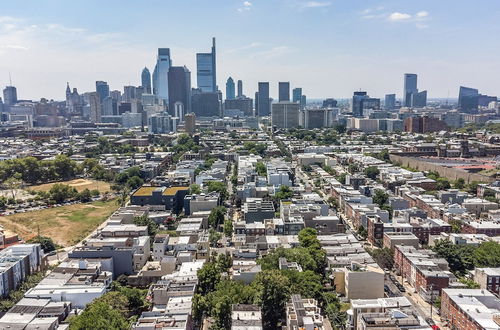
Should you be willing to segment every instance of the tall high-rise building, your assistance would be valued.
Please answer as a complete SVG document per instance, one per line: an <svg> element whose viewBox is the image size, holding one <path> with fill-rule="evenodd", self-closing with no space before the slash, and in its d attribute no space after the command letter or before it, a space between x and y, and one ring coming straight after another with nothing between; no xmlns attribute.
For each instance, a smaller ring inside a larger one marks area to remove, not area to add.
<svg viewBox="0 0 500 330"><path fill-rule="evenodd" d="M302 102L301 101L302 95L302 88L294 88L292 92L292 101L298 103Z"/></svg>
<svg viewBox="0 0 500 330"><path fill-rule="evenodd" d="M367 94L367 92L359 91L354 93L352 101L352 112L354 117L364 117L364 110L371 109L376 110L380 108L380 99L374 98L370 98Z"/></svg>
<svg viewBox="0 0 500 330"><path fill-rule="evenodd" d="M237 83L237 96L238 98L243 97L243 84L242 80L238 80Z"/></svg>
<svg viewBox="0 0 500 330"><path fill-rule="evenodd" d="M307 99L306 95L301 95L300 104L300 108L303 109L305 108L307 103Z"/></svg>
<svg viewBox="0 0 500 330"><path fill-rule="evenodd" d="M227 80L226 85L226 99L230 100L235 99L235 84L233 79L231 78L233 77L229 77Z"/></svg>
<svg viewBox="0 0 500 330"><path fill-rule="evenodd" d="M17 91L16 87L12 86L6 86L4 90L3 89L4 103L5 105L10 106L16 104L18 100L17 95Z"/></svg>
<svg viewBox="0 0 500 330"><path fill-rule="evenodd" d="M93 92L89 93L90 116L90 121L94 123L100 123L101 121L101 102L99 94L96 92Z"/></svg>
<svg viewBox="0 0 500 330"><path fill-rule="evenodd" d="M177 109L179 109L179 104L182 104L183 113L187 113L191 112L191 73L187 67L183 66L174 66L170 68L168 75L169 85L169 101L168 105L170 114L175 116L175 104L177 104ZM184 117L179 117L181 121Z"/></svg>
<svg viewBox="0 0 500 330"><path fill-rule="evenodd" d="M272 104L272 123L273 127L280 128L295 128L299 126L299 109L300 105L298 103L288 102L280 102Z"/></svg>
<svg viewBox="0 0 500 330"><path fill-rule="evenodd" d="M386 94L385 97L385 102L384 106L386 110L392 110L395 108L396 96L395 94Z"/></svg>
<svg viewBox="0 0 500 330"><path fill-rule="evenodd" d="M326 127L332 127L334 120L334 109L326 107L324 108L313 108L301 110L300 115L300 120L299 124L306 129L310 129Z"/></svg>
<svg viewBox="0 0 500 330"><path fill-rule="evenodd" d="M289 102L290 100L290 83L288 82L279 82L279 102Z"/></svg>
<svg viewBox="0 0 500 330"><path fill-rule="evenodd" d="M147 94L151 94L152 90L151 89L151 75L149 70L146 66L142 71L141 76L141 85L143 88L143 92Z"/></svg>
<svg viewBox="0 0 500 330"><path fill-rule="evenodd" d="M189 113L184 116L185 125L185 129L186 133L190 134L190 135L194 134L196 126L196 115L193 113Z"/></svg>
<svg viewBox="0 0 500 330"><path fill-rule="evenodd" d="M159 48L158 51L157 62L153 74L153 94L157 95L161 99L168 101L168 73L171 66L170 48Z"/></svg>
<svg viewBox="0 0 500 330"><path fill-rule="evenodd" d="M477 89L466 87L460 86L459 93L458 105L460 112L471 113L477 112L478 108L479 100L479 93Z"/></svg>
<svg viewBox="0 0 500 330"><path fill-rule="evenodd" d="M421 108L426 106L427 100L427 91L420 91L422 92L417 92L412 94L411 97L411 105L412 107Z"/></svg>
<svg viewBox="0 0 500 330"><path fill-rule="evenodd" d="M102 100L101 109L102 116L109 116L118 115L118 104L116 100L109 96Z"/></svg>
<svg viewBox="0 0 500 330"><path fill-rule="evenodd" d="M199 89L193 89L192 92L192 105L191 103L192 110L197 116L202 117L219 117L221 114L221 92L203 92Z"/></svg>
<svg viewBox="0 0 500 330"><path fill-rule="evenodd" d="M122 98L123 101L126 102L130 102L134 99L136 99L136 87L134 86L124 86L124 92Z"/></svg>
<svg viewBox="0 0 500 330"><path fill-rule="evenodd" d="M337 107L338 101L332 98L328 98L324 100L323 99L322 107L325 108L333 108Z"/></svg>
<svg viewBox="0 0 500 330"><path fill-rule="evenodd" d="M100 98L101 103L105 98L109 96L109 91L110 93L109 86L106 81L96 81L96 91Z"/></svg>
<svg viewBox="0 0 500 330"><path fill-rule="evenodd" d="M418 92L417 85L417 74L405 73L404 76L404 96L403 105L406 107L411 107L412 94L416 93Z"/></svg>
<svg viewBox="0 0 500 330"><path fill-rule="evenodd" d="M199 89L203 92L217 92L216 73L216 46L215 37L212 40L212 48L210 53L196 53L197 67L197 85Z"/></svg>
<svg viewBox="0 0 500 330"><path fill-rule="evenodd" d="M256 102L257 106L256 111L256 116L269 116L271 113L270 105L269 90L269 82L259 82L258 85L258 97L256 97Z"/></svg>

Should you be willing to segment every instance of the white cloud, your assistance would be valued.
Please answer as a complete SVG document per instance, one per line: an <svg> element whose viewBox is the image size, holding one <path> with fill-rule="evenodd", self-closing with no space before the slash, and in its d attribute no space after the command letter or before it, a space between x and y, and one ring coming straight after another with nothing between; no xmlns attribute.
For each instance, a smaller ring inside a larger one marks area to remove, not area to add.
<svg viewBox="0 0 500 330"><path fill-rule="evenodd" d="M276 57L282 56L291 52L295 50L294 49L290 47L286 46L276 46L269 49L257 52L251 55L250 56L250 57L255 58L261 58L268 59Z"/></svg>
<svg viewBox="0 0 500 330"><path fill-rule="evenodd" d="M332 5L332 3L328 1L322 1L324 2L318 1L309 1L304 3L300 6L303 8L316 8L327 7Z"/></svg>
<svg viewBox="0 0 500 330"><path fill-rule="evenodd" d="M245 50L253 49L259 47L263 45L262 43L258 42L252 42L252 43L239 47L227 50L226 53L233 53Z"/></svg>
<svg viewBox="0 0 500 330"><path fill-rule="evenodd" d="M388 17L388 20L391 21L397 22L402 21L407 21L411 19L412 19L412 17L411 15L406 13L394 12L395 13L391 13Z"/></svg>
<svg viewBox="0 0 500 330"><path fill-rule="evenodd" d="M421 11L417 13L416 16L418 18L423 18L428 16L430 14L426 11Z"/></svg>
<svg viewBox="0 0 500 330"><path fill-rule="evenodd" d="M238 12L242 12L251 10L251 9L253 5L252 3L248 1L244 1L242 5L243 6L237 9Z"/></svg>
<svg viewBox="0 0 500 330"><path fill-rule="evenodd" d="M20 45L0 45L0 48L8 49L19 50L29 50L29 47Z"/></svg>

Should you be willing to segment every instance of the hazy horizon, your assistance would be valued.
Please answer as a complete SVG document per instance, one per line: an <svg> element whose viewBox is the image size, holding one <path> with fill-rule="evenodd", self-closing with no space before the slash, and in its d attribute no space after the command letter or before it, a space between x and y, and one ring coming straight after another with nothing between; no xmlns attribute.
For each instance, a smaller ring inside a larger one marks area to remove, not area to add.
<svg viewBox="0 0 500 330"><path fill-rule="evenodd" d="M479 89L482 94L500 95L497 79L500 74L499 45L490 37L500 32L500 3L486 0L473 3L427 0L409 3L398 1L307 1L290 0L274 1L231 1L203 2L191 0L144 1L139 8L136 3L115 0L105 1L66 2L61 0L53 0L40 3L34 0L27 0L22 7L16 2L0 3L0 78L2 87L9 83L9 72L20 99L37 100L41 98L63 100L67 81L81 92L94 91L96 80L108 81L111 90L123 90L124 85L140 85L140 74L144 65L153 71L157 48L170 47L174 66L185 65L191 70L192 86L196 87L195 53L210 51L211 37L217 37L217 82L221 91L225 92L225 81L230 76L244 81L244 94L253 98L259 81L270 81L270 96L276 99L278 81L290 81L291 88L301 87L309 99L334 98L349 98L353 91L364 89L370 96L383 98L385 94L395 93L398 98L402 98L403 74L408 72L419 74L418 89L428 91L428 98L456 99L460 85Z"/></svg>

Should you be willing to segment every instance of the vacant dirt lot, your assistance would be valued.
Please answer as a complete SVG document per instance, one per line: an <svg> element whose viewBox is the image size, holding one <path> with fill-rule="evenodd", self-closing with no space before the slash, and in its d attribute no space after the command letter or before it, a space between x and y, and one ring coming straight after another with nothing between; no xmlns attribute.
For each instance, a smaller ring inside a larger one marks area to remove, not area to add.
<svg viewBox="0 0 500 330"><path fill-rule="evenodd" d="M93 190L97 189L100 193L110 192L111 190L109 183L102 181L93 180L87 179L76 179L68 181L57 182L63 184L68 185L77 189L79 192L85 189ZM29 187L29 189L37 191L49 191L50 189L55 183L50 183L34 186Z"/></svg>
<svg viewBox="0 0 500 330"><path fill-rule="evenodd" d="M103 202L96 202L85 204L77 204L47 209L31 212L21 213L0 217L0 224L5 228L14 232L26 240L36 236L39 228L41 235L51 237L56 243L65 247L73 245L84 238L96 228L114 212L119 207L115 200Z"/></svg>

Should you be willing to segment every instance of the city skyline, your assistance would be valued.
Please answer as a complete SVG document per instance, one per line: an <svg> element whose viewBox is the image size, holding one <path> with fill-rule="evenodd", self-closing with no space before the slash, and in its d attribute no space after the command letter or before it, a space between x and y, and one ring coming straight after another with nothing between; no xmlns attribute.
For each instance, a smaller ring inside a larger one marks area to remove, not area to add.
<svg viewBox="0 0 500 330"><path fill-rule="evenodd" d="M63 100L67 80L80 91L93 91L97 80L107 81L111 89L122 89L124 85L141 85L141 70L145 67L153 69L158 48L171 48L172 66L184 66L196 73L196 53L207 52L210 38L217 37L217 84L220 90L229 76L242 80L249 96L258 90L258 81L270 81L270 97L278 98L278 81L289 81L292 89L300 86L309 99L333 97L348 99L354 90L364 90L375 97L396 93L398 100L403 98L403 74L409 72L418 74L419 84L429 91L428 98L458 98L459 85L475 88L486 94L498 95L495 78L500 72L500 62L495 57L495 44L489 45L487 51L480 52L474 47L465 48L460 40L475 40L479 44L488 42L487 37L499 30L496 20L500 17L500 4L483 0L487 7L461 3L421 1L416 4L401 4L395 1L366 1L362 4L322 1L221 1L215 6L204 3L150 1L144 11L135 13L137 7L125 4L116 10L118 2L108 1L91 21L85 13L95 1L69 4L56 0L42 5L30 0L22 7L7 3L0 4L0 82L4 88L9 82L9 72L20 99L38 100L42 97ZM158 18L168 9L171 14L168 21L170 28ZM151 17L140 24L129 24L130 20L137 19L139 15ZM182 14L189 13L188 27ZM183 31L183 33L166 33L161 31ZM191 86L198 86L194 78Z"/></svg>

